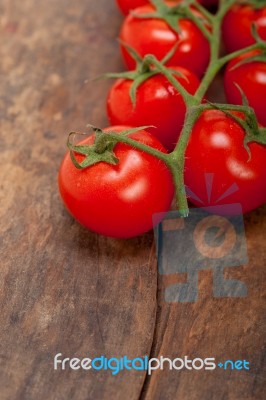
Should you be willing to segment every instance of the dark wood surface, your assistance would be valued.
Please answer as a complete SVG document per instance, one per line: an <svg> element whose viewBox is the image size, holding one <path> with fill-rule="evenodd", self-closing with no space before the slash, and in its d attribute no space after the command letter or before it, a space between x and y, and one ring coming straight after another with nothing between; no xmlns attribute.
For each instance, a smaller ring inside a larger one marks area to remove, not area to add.
<svg viewBox="0 0 266 400"><path fill-rule="evenodd" d="M152 233L127 241L108 239L86 231L67 214L60 201L57 188L57 172L65 150L66 134L72 130L83 130L88 122L104 127L107 123L104 104L109 82L92 82L93 78L104 72L122 69L116 38L122 18L112 0L45 0L1 0L0 5L0 132L1 136L0 155L0 248L1 254L0 285L0 400L87 399L123 399L237 400L265 398L264 340L265 322L264 294L266 257L265 248L266 217L265 208L261 208L245 217L249 257L249 264L226 271L227 276L241 279L248 286L248 297L241 299L214 299L212 295L212 275L210 271L200 272L200 299L194 304L172 304L163 302L163 289L168 284L167 277L158 276L154 242ZM150 379L141 371L122 372L114 377L109 372L53 371L53 356L60 352L67 357L124 356L133 357L146 355L172 357L185 356L248 359L252 365L249 372L216 370L209 373L198 371L155 371Z"/></svg>

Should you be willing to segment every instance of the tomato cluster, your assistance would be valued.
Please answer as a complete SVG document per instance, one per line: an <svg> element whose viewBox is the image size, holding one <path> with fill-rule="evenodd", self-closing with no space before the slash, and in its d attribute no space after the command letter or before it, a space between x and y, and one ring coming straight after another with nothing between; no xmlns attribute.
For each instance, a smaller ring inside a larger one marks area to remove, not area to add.
<svg viewBox="0 0 266 400"><path fill-rule="evenodd" d="M210 61L211 48L207 33L213 30L201 7L190 6L191 18L184 16L174 19L164 19L154 15L156 11L155 4L147 0L117 0L117 4L125 16L120 33L122 59L130 72L117 80L111 87L107 97L107 113L111 127L105 130L104 136L111 132L120 133L129 127L149 126L127 136L165 154L174 151L184 124L187 108L182 94L161 70L153 74L154 66L146 70L140 60L145 61L145 56L152 54L171 72L171 76L192 96L197 92ZM78 169L73 163L73 155L67 153L62 163L59 174L59 187L62 199L70 213L88 229L107 236L125 238L139 235L152 229L154 214L169 211L176 190L172 173L164 162L153 155L124 143L117 143L112 150L118 163L98 162L84 169ZM246 119L243 113L225 112L215 109L208 109L201 114L193 126L185 153L184 181L190 192L190 201L196 206L202 207L232 203L240 203L244 212L250 211L266 202L266 146L253 138L246 144L246 131L236 118ZM238 56L227 64L224 74L224 89L229 104L241 105L245 96L262 126L266 126L266 66L265 53L259 50L252 50ZM250 26L255 23L259 37L266 40L266 5L258 8L237 1L226 14L222 24L222 37L227 54L246 47L255 42ZM210 198L204 180L207 173L214 173L214 181ZM218 5L218 0L198 0L201 5L214 11ZM93 149L97 139L95 134L79 144L80 148L90 144ZM173 9L182 4L182 0L164 0L165 5ZM85 155L75 153L76 161L81 163ZM195 19L202 21L205 31L199 28ZM134 97L131 90L137 80Z"/></svg>

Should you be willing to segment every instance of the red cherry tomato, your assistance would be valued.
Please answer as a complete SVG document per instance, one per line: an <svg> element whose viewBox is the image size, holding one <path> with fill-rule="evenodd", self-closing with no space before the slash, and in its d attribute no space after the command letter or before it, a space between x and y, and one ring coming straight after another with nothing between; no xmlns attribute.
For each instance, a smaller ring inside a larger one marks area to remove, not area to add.
<svg viewBox="0 0 266 400"><path fill-rule="evenodd" d="M160 60L172 49L177 42L179 43L174 54L166 65L179 65L192 71L198 76L202 76L207 68L210 56L210 48L208 40L194 23L187 19L179 19L180 35L173 31L164 20L154 18L144 19L138 18L130 14L125 19L120 32L120 39L138 52L142 57L148 54L154 54ZM135 69L136 63L123 46L121 46L121 50L124 61L127 67L131 70ZM155 7L148 5L135 9L134 13L141 15L153 12ZM194 9L194 13L198 16L201 15ZM169 5L177 3L169 2Z"/></svg>
<svg viewBox="0 0 266 400"><path fill-rule="evenodd" d="M254 51L245 54L231 61L227 66L224 77L224 84L226 96L229 103L234 104L242 104L242 97L240 92L235 83L241 87L247 97L250 105L254 110L257 116L258 120L262 125L266 126L266 62L254 61L253 63L251 58L250 62L237 66L238 62L253 55L259 54L259 51Z"/></svg>
<svg viewBox="0 0 266 400"><path fill-rule="evenodd" d="M254 39L250 30L253 22L257 27L258 32L262 39L266 40L266 6L259 9L255 9L248 5L235 4L229 11L226 15L223 22L222 30L224 43L226 48L227 52L232 52L237 50L248 46L254 43Z"/></svg>
<svg viewBox="0 0 266 400"><path fill-rule="evenodd" d="M169 151L173 150L178 138L183 125L186 109L183 98L162 74L158 74L153 76L140 85L137 90L136 103L134 107L130 98L129 91L133 81L125 79L120 79L115 82L110 91L107 100L107 111L109 119L111 125L126 125L135 126L152 125L157 128L146 129L155 136ZM199 80L193 73L181 67L172 67L177 71L181 73L184 77L180 76L175 77L189 93L194 94L199 86Z"/></svg>
<svg viewBox="0 0 266 400"><path fill-rule="evenodd" d="M119 161L119 165L112 165L101 162L82 170L78 169L73 165L69 153L67 153L61 165L59 173L59 188L62 199L69 212L83 225L89 229L103 235L120 238L127 238L139 235L150 230L153 226L152 218L155 213L169 211L174 192L174 188L171 174L165 164L154 157L124 144L120 143L114 147L114 152ZM150 134L144 130L129 135L129 137L161 151L167 152L159 141ZM111 127L105 130L120 132L127 127ZM94 143L94 134L81 143ZM82 161L82 155L76 154L78 161Z"/></svg>
<svg viewBox="0 0 266 400"><path fill-rule="evenodd" d="M186 153L185 172L185 183L189 189L195 194L190 196L191 202L199 207L213 206L240 203L244 212L252 210L266 202L266 187L265 183L266 169L266 146L253 142L248 144L251 154L251 160L243 144L244 138L244 130L237 122L220 111L216 110L208 110L203 113L194 126L191 135ZM214 178L212 184L210 200L208 198L208 191L206 187L205 175L209 173L214 174Z"/></svg>

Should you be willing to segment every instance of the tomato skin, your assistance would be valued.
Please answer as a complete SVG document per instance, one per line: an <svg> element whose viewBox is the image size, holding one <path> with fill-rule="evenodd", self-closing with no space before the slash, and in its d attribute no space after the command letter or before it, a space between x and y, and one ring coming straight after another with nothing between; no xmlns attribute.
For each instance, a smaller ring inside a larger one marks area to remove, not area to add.
<svg viewBox="0 0 266 400"><path fill-rule="evenodd" d="M266 165L266 146L253 142L248 144L251 154L251 160L243 144L244 136L244 132L241 126L231 118L227 116L222 112L217 110L208 110L203 113L194 126L190 138L186 153L185 172L185 183L190 190L197 195L201 202L191 197L190 199L193 204L199 207L216 206L239 203L241 204L243 213L250 211L256 208L266 202L266 187L265 183ZM214 173L214 178L211 193L211 198L208 200L205 178L205 173ZM232 185L237 185L238 190L230 194L219 200Z"/></svg>
<svg viewBox="0 0 266 400"><path fill-rule="evenodd" d="M223 22L222 29L222 33L223 39L227 52L232 52L248 46L254 43L255 41L251 33L251 27L253 22L257 25L258 32L262 39L266 40L266 6L260 9L255 10L249 5L245 5L235 4L228 12L225 17Z"/></svg>
<svg viewBox="0 0 266 400"><path fill-rule="evenodd" d="M240 86L246 95L250 105L254 110L257 116L258 120L262 125L266 126L266 114L265 110L266 94L266 62L249 62L232 69L239 61L259 53L259 51L252 51L241 56L231 61L226 68L224 78L224 85L227 101L232 104L242 104L242 100L241 93L235 85L235 83Z"/></svg>
<svg viewBox="0 0 266 400"><path fill-rule="evenodd" d="M183 98L162 74L158 74L151 77L138 87L136 98L136 105L134 107L130 98L129 92L132 81L124 79L117 80L111 88L107 98L107 109L110 125L124 125L137 126L152 125L157 128L147 128L146 130L155 136L164 146L167 150L172 151L177 141L183 125L185 116L186 108ZM176 78L191 94L195 93L199 85L199 80L193 73L181 67L171 67L185 76L176 76Z"/></svg>
<svg viewBox="0 0 266 400"><path fill-rule="evenodd" d="M102 162L82 170L77 169L73 164L68 151L60 167L58 180L61 197L67 209L80 223L89 229L103 235L118 238L127 238L140 235L152 229L153 225L152 217L154 213L168 211L174 194L174 187L172 177L170 172L163 162L154 157L119 142L114 148L114 152L120 161L118 165L112 165ZM166 153L166 151L157 139L144 130L128 135L132 138ZM128 127L117 126L105 130L120 132ZM81 143L94 143L94 134ZM82 160L82 155L77 155L78 161Z"/></svg>
<svg viewBox="0 0 266 400"><path fill-rule="evenodd" d="M117 2L118 6L124 15L126 15L132 10L138 7L145 5L149 3L148 0L117 0Z"/></svg>
<svg viewBox="0 0 266 400"><path fill-rule="evenodd" d="M166 65L171 66L176 65L181 66L193 72L199 77L203 75L208 65L210 56L210 47L207 40L199 29L190 21L186 19L180 19L179 24L181 33L177 34L167 25L165 21L151 18L147 19L141 19L129 14L125 19L120 32L120 39L133 48L143 57L147 54L154 54L160 60L171 50L178 41L180 42L174 54ZM135 69L136 63L122 45L121 51L125 64L129 70ZM135 9L134 13L139 15L149 13L154 11L154 6L148 5ZM201 15L198 12L194 11L197 15Z"/></svg>

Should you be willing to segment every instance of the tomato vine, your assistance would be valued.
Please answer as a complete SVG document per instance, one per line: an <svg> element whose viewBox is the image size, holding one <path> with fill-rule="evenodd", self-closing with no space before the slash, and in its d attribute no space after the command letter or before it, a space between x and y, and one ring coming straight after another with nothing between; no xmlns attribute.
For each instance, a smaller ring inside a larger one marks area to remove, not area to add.
<svg viewBox="0 0 266 400"><path fill-rule="evenodd" d="M134 54L137 66L135 73L129 72L124 73L124 77L131 79L135 82L131 91L132 100L135 101L135 94L138 86L143 80L157 73L163 74L182 96L186 105L186 112L184 125L174 150L167 154L128 137L129 131L125 131L119 134L110 131L107 136L98 128L92 127L96 135L95 145L77 146L72 141L73 132L70 136L68 144L73 161L78 168L84 168L101 161L113 164L118 162L113 151L115 144L123 143L154 156L163 161L171 171L175 186L177 206L182 216L187 216L189 212L184 180L185 153L193 126L204 110L215 109L221 110L237 121L246 132L245 146L251 140L266 144L266 129L259 126L253 109L249 106L243 94L243 105L237 105L201 103L210 85L221 68L232 59L252 50L261 50L265 55L266 41L262 40L253 25L252 32L255 43L245 48L233 52L224 56L220 56L221 30L223 19L228 10L235 4L237 0L221 0L216 14L212 14L195 0L188 0L171 8L161 0L150 0L155 8L152 18L162 18L174 29L178 29L178 21L181 16L192 20L207 39L210 46L210 59L208 67L195 95L191 95L174 77L170 70L164 65L166 60L160 61L151 53L140 59ZM191 12L191 5L201 13L208 23L208 27ZM241 111L245 116L244 120L230 114L230 111ZM75 152L84 155L85 159L81 164L76 161ZM254 6L260 8L263 2L259 0L252 0ZM114 77L121 77L122 73L108 75ZM142 18L151 17L151 15L143 15ZM133 132L144 127L129 130ZM151 64L154 69L150 68Z"/></svg>

